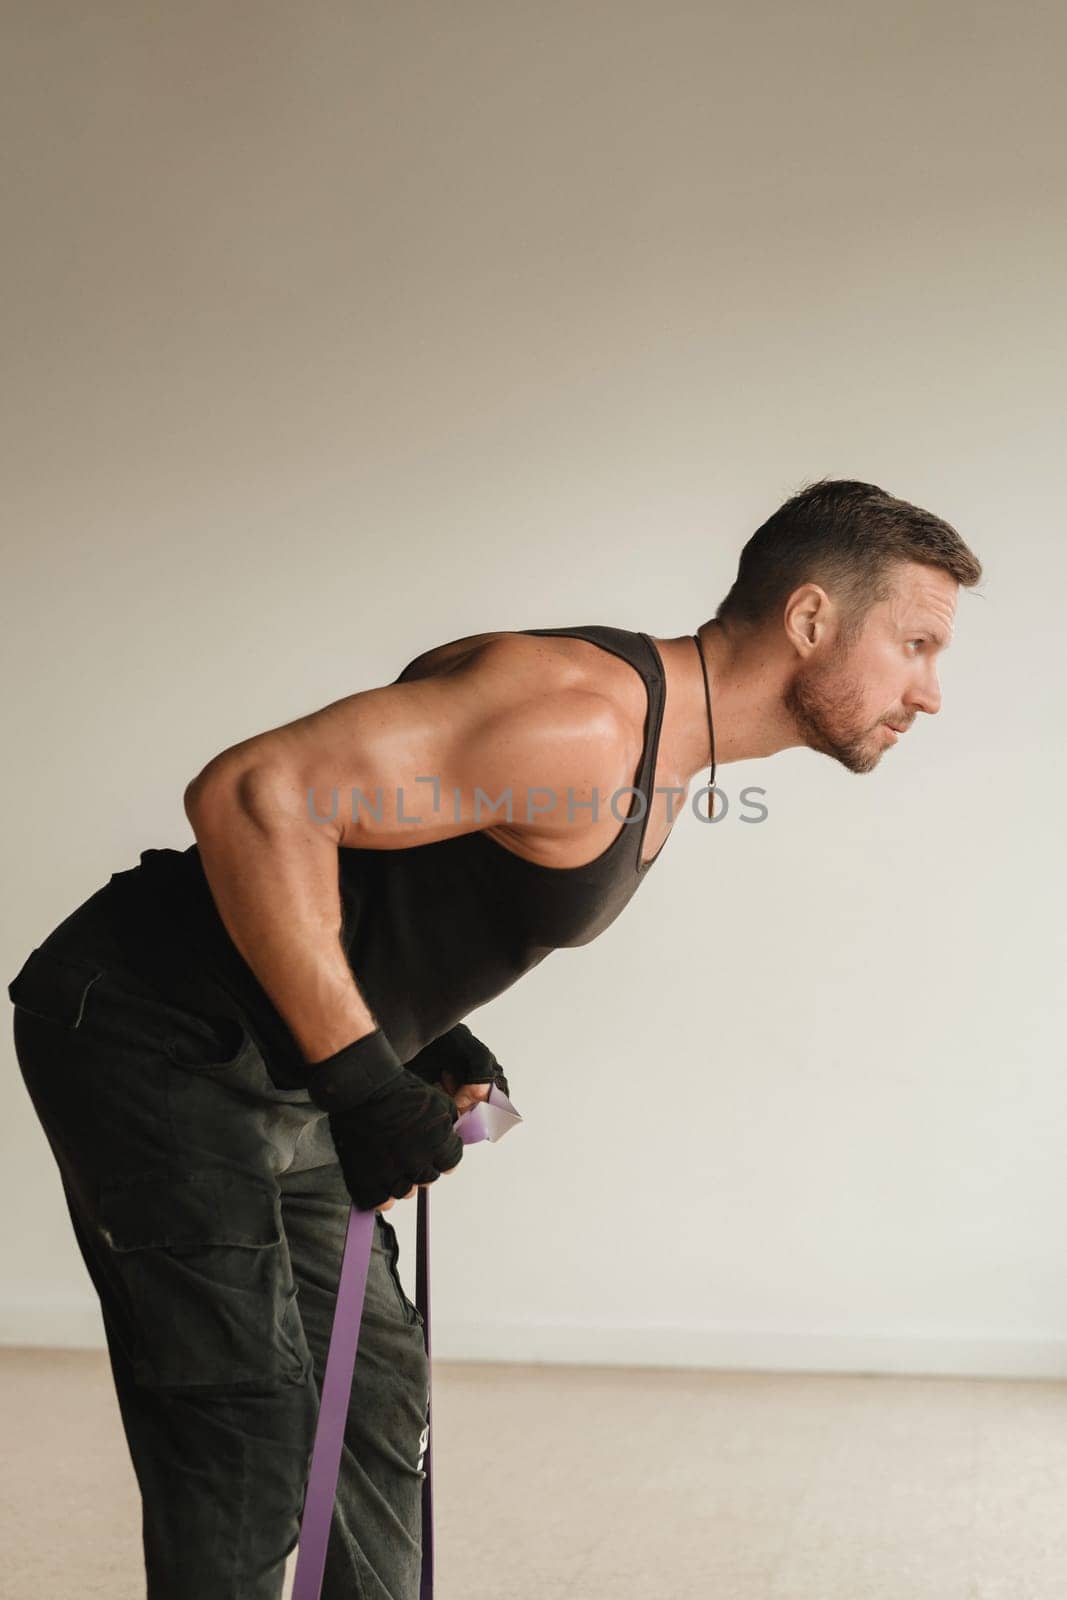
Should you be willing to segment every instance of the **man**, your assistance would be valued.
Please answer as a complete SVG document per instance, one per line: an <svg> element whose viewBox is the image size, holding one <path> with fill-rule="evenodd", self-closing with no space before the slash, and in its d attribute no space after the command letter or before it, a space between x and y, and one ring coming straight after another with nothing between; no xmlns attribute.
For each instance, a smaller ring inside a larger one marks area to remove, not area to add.
<svg viewBox="0 0 1067 1600"><path fill-rule="evenodd" d="M389 685L356 693L216 755L185 792L195 847L147 852L57 927L10 985L19 1063L57 1159L78 1242L99 1293L122 1418L142 1491L148 1600L276 1598L297 1531L348 1207L378 1208L376 1246L323 1593L403 1600L416 1594L427 1375L419 1320L397 1277L395 1234L380 1212L458 1165L457 1109L485 1096L501 1069L461 1019L559 948L590 942L621 912L662 850L695 773L802 744L867 773L920 713L939 710L938 658L952 634L958 589L980 580L980 564L947 523L866 483L825 480L792 497L745 544L734 587L696 634L665 639L605 626L484 633L428 650Z"/></svg>

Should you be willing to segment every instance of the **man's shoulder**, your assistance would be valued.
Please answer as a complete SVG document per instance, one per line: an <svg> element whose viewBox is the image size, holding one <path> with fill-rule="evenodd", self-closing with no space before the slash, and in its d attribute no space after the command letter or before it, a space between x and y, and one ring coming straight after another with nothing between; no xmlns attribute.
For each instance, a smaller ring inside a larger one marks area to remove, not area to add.
<svg viewBox="0 0 1067 1600"><path fill-rule="evenodd" d="M639 756L642 718L636 707L633 676L625 663L574 638L515 633L497 636L482 647L477 669L487 698L502 710L495 732L513 747L517 769L528 774L532 763L541 775L531 781L586 789L627 781Z"/></svg>
<svg viewBox="0 0 1067 1600"><path fill-rule="evenodd" d="M643 714L637 698L644 698L640 683L625 662L583 640L563 636L501 631L471 636L434 648L405 669L404 679L451 679L468 709L462 721L462 745L457 751L458 770L484 787L485 781L573 793L581 803L595 790L607 792L629 781L640 754ZM553 835L562 826L558 815L537 819L537 831Z"/></svg>
<svg viewBox="0 0 1067 1600"><path fill-rule="evenodd" d="M432 646L408 663L394 681L410 682L463 670L467 676L483 676L498 682L503 674L522 692L533 690L548 693L564 690L612 696L616 675L611 668L623 663L585 641L566 634L498 630L471 635Z"/></svg>
<svg viewBox="0 0 1067 1600"><path fill-rule="evenodd" d="M432 647L405 667L396 682L461 675L479 702L492 702L494 709L518 719L535 741L555 738L568 745L585 739L591 752L612 763L629 760L635 727L642 727L644 694L630 664L592 642L563 631L545 633L499 630L466 636Z"/></svg>

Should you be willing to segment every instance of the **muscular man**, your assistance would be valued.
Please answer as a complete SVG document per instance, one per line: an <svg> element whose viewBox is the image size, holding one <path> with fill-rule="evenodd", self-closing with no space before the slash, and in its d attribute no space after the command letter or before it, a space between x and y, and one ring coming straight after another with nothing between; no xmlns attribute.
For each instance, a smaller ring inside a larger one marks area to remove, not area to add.
<svg viewBox="0 0 1067 1600"><path fill-rule="evenodd" d="M951 636L959 587L979 582L980 563L947 523L864 482L823 481L792 497L746 543L732 590L696 633L667 639L604 625L487 632L429 649L388 685L360 691L221 752L190 783L184 800L197 843L185 851L149 850L55 928L10 984L18 1059L59 1168L78 1243L98 1293L123 1423L142 1493L148 1600L276 1600L298 1527L349 1204L378 1209L376 1242L323 1593L332 1599L411 1600L417 1591L427 1374L420 1321L397 1276L395 1233L381 1212L459 1163L456 1110L487 1094L500 1066L461 1020L560 947L585 945L617 917L660 854L697 773L802 744L866 773L920 714L939 710L938 658Z"/></svg>

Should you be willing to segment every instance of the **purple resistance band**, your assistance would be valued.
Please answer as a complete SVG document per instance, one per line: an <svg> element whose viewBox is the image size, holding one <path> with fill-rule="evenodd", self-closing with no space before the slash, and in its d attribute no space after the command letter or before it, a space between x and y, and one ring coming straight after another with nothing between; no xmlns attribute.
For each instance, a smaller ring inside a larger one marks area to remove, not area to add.
<svg viewBox="0 0 1067 1600"><path fill-rule="evenodd" d="M319 1600L337 1484L375 1226L375 1211L350 1211L305 1500L292 1600ZM522 1119L506 1096L494 1084L486 1102L479 1102L457 1120L454 1130L465 1145L496 1140ZM424 1458L420 1600L432 1600L434 1575L432 1476L432 1384L426 1417L430 1430ZM427 1187L418 1189L416 1269L416 1304L423 1318L426 1350L430 1359L429 1204Z"/></svg>

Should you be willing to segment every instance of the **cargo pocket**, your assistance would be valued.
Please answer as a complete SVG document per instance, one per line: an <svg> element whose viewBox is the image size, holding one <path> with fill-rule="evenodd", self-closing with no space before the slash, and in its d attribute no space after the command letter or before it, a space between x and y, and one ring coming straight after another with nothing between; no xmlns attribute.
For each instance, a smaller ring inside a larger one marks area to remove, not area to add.
<svg viewBox="0 0 1067 1600"><path fill-rule="evenodd" d="M104 975L104 968L91 961L69 956L60 957L45 948L35 948L8 987L9 998L17 1006L34 1015L59 1024L68 1029L77 1028L82 1022L92 986Z"/></svg>
<svg viewBox="0 0 1067 1600"><path fill-rule="evenodd" d="M100 1197L99 1227L125 1292L131 1335L129 1352L138 1384L161 1389L269 1390L308 1379L311 1361L296 1303L296 1293L276 1195L256 1182L228 1173L194 1173L182 1176L147 1177L106 1185Z"/></svg>
<svg viewBox="0 0 1067 1600"><path fill-rule="evenodd" d="M236 1015L176 1013L176 1008L169 1008L175 1021L162 1040L164 1052L174 1064L191 1073L218 1074L240 1067L257 1049L253 1038L246 1026Z"/></svg>

